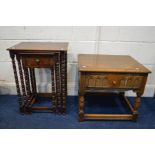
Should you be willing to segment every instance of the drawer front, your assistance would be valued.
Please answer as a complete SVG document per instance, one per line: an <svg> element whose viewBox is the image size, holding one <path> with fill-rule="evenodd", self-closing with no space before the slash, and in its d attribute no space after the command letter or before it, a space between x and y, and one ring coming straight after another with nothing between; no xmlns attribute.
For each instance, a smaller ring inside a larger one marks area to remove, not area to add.
<svg viewBox="0 0 155 155"><path fill-rule="evenodd" d="M55 63L55 58L51 56L28 56L30 57L26 56L28 57L22 57L23 65L27 67L34 67L38 68L45 67L50 67L54 65Z"/></svg>
<svg viewBox="0 0 155 155"><path fill-rule="evenodd" d="M89 88L110 88L127 89L133 89L140 88L142 84L143 80L143 76L138 75L122 74L101 74L103 75L99 74L88 74L90 75L86 75L86 87Z"/></svg>

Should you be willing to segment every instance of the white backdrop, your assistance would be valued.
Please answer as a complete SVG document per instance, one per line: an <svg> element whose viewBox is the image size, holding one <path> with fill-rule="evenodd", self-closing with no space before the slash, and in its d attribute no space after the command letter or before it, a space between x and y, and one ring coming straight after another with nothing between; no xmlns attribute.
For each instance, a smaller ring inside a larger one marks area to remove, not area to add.
<svg viewBox="0 0 155 155"><path fill-rule="evenodd" d="M17 43L24 41L48 41L69 42L68 55L68 95L77 95L78 90L77 63L77 55L80 53L87 53L110 54L117 54L130 55L132 56L151 70L153 72L149 76L146 87L145 91L144 96L153 96L155 89L155 27L143 27L139 26L137 27L111 26L113 27L107 26L100 27L98 26L61 26L54 26L49 27L43 26L42 27L36 26L19 26L13 26L7 27L2 25L0 28L0 94L16 94L14 79L11 62L8 51L6 51L7 48ZM45 90L49 91L50 87L51 86L45 87L49 83L48 70L38 70L37 73L37 79L39 87L42 91ZM128 91L127 95L135 95Z"/></svg>

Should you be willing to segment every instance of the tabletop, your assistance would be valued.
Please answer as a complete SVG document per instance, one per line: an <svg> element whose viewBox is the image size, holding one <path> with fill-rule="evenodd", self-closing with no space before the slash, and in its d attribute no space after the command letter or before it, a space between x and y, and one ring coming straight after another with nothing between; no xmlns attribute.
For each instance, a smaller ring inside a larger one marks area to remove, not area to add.
<svg viewBox="0 0 155 155"><path fill-rule="evenodd" d="M68 45L68 43L64 42L22 42L20 43L15 45L7 49L7 50L12 51L20 52L21 51L67 51Z"/></svg>
<svg viewBox="0 0 155 155"><path fill-rule="evenodd" d="M80 54L78 57L78 65L79 71L84 71L89 72L87 71L102 72L120 72L137 73L150 73L151 71L141 64L136 60L130 56L126 55L105 55L87 54Z"/></svg>

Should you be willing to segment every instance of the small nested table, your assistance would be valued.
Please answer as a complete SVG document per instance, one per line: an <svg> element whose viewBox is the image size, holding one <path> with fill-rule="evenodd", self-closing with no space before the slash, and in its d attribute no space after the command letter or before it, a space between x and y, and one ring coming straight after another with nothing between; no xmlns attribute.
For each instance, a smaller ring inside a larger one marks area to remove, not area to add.
<svg viewBox="0 0 155 155"><path fill-rule="evenodd" d="M20 110L20 112L25 113L30 113L34 110L49 110L50 112L59 113L65 113L66 111L66 107L67 85L67 51L68 43L62 43L42 42L22 42L8 49L9 50L12 61L13 68L16 85ZM35 75L35 68L49 68L51 71L51 93L41 93L37 92L36 80ZM36 106L32 105L36 102L36 100L39 96L51 98L51 106L49 107L43 106L45 107Z"/></svg>
<svg viewBox="0 0 155 155"><path fill-rule="evenodd" d="M130 56L110 55L101 55L85 54L81 54L78 58L79 62L78 66L79 72L79 121L96 119L99 120L131 120L136 121L137 119L138 113L138 109L140 105L140 98L144 91L145 86L148 74L150 71L131 57ZM98 92L104 93L102 92L117 92L117 94L123 102L129 108L130 112L131 113L125 114L91 114L85 113L84 109L85 107L85 101L84 97L86 93L91 93L93 92L97 93ZM127 98L125 97L124 92L129 90L133 90L136 94L134 106L132 106Z"/></svg>

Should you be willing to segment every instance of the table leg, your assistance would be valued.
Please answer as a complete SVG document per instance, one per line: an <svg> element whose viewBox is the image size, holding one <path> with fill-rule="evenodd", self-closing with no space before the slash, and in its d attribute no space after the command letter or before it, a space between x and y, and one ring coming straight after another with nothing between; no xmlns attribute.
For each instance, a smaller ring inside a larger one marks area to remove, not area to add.
<svg viewBox="0 0 155 155"><path fill-rule="evenodd" d="M31 93L30 88L30 84L29 75L28 68L26 67L24 67L25 79L26 86L27 96L27 100L26 109L28 113L31 113L32 111L31 107L29 106L30 102L30 95Z"/></svg>
<svg viewBox="0 0 155 155"><path fill-rule="evenodd" d="M67 93L66 84L67 80L66 82L67 77L66 72L67 74L66 58L65 53L62 53L61 56L61 92L62 96L61 99L62 99L61 103L62 101L61 106L61 113L65 113L66 111L66 99Z"/></svg>
<svg viewBox="0 0 155 155"><path fill-rule="evenodd" d="M19 73L21 81L21 85L23 97L23 110L21 111L25 112L25 107L24 107L27 101L26 100L26 96L25 83L23 76L23 71L22 67L21 60L20 56L17 56L17 60L19 69Z"/></svg>
<svg viewBox="0 0 155 155"><path fill-rule="evenodd" d="M61 80L60 82L60 58L58 55L57 60L55 67L56 81L56 92L57 100L56 109L56 113L60 113L61 103L61 94L60 90L61 92L60 84Z"/></svg>
<svg viewBox="0 0 155 155"><path fill-rule="evenodd" d="M65 66L64 70L65 68L65 101L64 114L66 112L66 108L67 104L66 106L67 100L67 53L65 51L64 55L64 59L65 63L64 61Z"/></svg>
<svg viewBox="0 0 155 155"><path fill-rule="evenodd" d="M85 93L86 83L85 73L81 73L80 71L79 76L79 121L83 121L84 119L84 97Z"/></svg>
<svg viewBox="0 0 155 155"><path fill-rule="evenodd" d="M79 96L79 121L83 121L84 119L84 94L80 95Z"/></svg>
<svg viewBox="0 0 155 155"><path fill-rule="evenodd" d="M54 71L55 69L54 70L55 66L51 68L51 79L52 93L52 104L53 102L52 107L52 111L55 112L56 112L56 106L57 102L56 97L56 90L55 77L55 73Z"/></svg>
<svg viewBox="0 0 155 155"><path fill-rule="evenodd" d="M23 105L21 93L19 83L17 72L17 70L15 60L15 54L11 53L10 54L10 58L11 56L12 63L14 74L16 86L18 98L19 108L20 108L20 112L23 112Z"/></svg>
<svg viewBox="0 0 155 155"><path fill-rule="evenodd" d="M34 68L30 68L30 72L31 82L32 89L32 93L36 95L37 91L36 90L36 84L35 73Z"/></svg>
<svg viewBox="0 0 155 155"><path fill-rule="evenodd" d="M133 109L134 109L133 116L133 121L137 121L138 115L138 110L139 108L141 103L141 99L142 93L136 92L137 97L136 95L135 100L135 101Z"/></svg>

